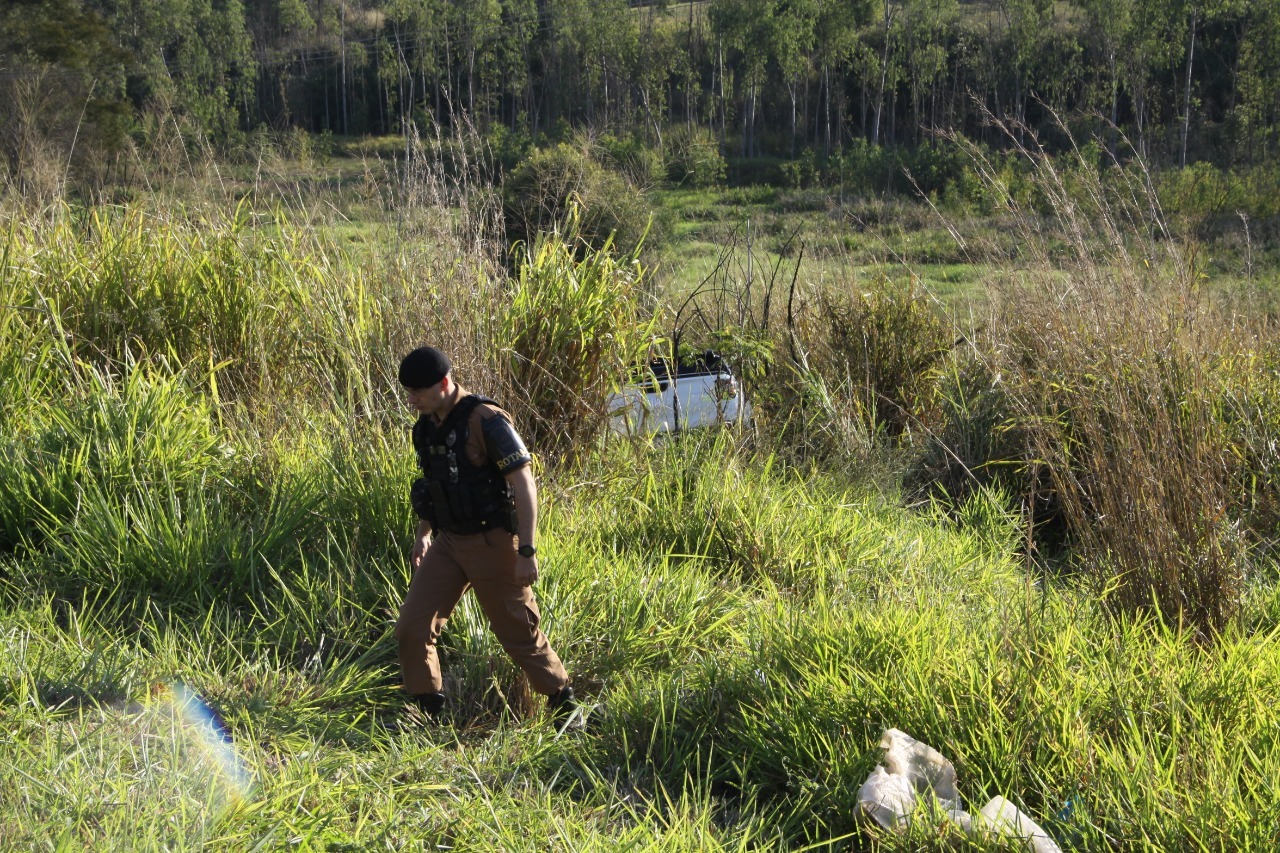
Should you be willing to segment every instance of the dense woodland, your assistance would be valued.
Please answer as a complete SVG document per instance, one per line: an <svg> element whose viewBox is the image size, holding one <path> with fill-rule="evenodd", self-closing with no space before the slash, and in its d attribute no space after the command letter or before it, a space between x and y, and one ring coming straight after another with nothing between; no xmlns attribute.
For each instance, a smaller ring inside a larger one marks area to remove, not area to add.
<svg viewBox="0 0 1280 853"><path fill-rule="evenodd" d="M640 5L616 0L7 0L0 10L0 132L11 175L34 145L52 140L111 151L147 133L149 115L180 115L216 145L231 145L256 131L302 130L339 135L392 134L433 119L448 125L464 112L486 130L537 140L580 126L643 135L654 145L682 125L713 134L728 157L824 155L856 141L910 146L930 143L936 129L958 130L975 139L995 141L987 115L1019 120L1054 141L1055 113L1128 144L1153 162L1178 165L1202 159L1226 166L1259 162L1273 153L1280 102L1280 0L718 0Z"/></svg>

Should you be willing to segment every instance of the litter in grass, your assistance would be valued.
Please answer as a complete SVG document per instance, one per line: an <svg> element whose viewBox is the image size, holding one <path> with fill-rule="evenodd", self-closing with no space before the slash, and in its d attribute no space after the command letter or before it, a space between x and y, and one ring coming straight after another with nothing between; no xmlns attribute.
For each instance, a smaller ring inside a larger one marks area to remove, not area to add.
<svg viewBox="0 0 1280 853"><path fill-rule="evenodd" d="M910 826L917 812L927 813L931 822L943 817L970 836L995 836L1024 840L1026 849L1034 853L1061 853L1061 849L1043 829L1008 800L1000 796L993 797L975 818L962 809L953 765L935 749L897 729L887 729L882 736L883 764L877 766L859 790L859 804L863 817L886 829L903 830Z"/></svg>

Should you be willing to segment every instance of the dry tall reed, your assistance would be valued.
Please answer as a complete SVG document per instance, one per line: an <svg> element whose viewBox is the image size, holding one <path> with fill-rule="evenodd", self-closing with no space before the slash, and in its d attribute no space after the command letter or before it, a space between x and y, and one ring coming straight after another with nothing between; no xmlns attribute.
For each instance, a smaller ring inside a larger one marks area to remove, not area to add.
<svg viewBox="0 0 1280 853"><path fill-rule="evenodd" d="M1117 612L1157 611L1164 619L1210 636L1224 628L1238 608L1241 593L1242 551L1233 492L1232 450L1221 417L1221 354L1240 353L1254 344L1231 318L1211 304L1199 290L1194 246L1168 230L1149 178L1139 163L1100 168L1081 151L1066 169L1030 145L1020 149L1033 166L1047 214L1022 208L1006 194L1003 201L1016 216L1023 266L1008 271L997 290L1002 296L982 349L1008 406L1009 423L1023 439L1023 468L1039 469L1052 492L1075 556L1100 593ZM989 184L999 190L999 178L977 151L973 160Z"/></svg>

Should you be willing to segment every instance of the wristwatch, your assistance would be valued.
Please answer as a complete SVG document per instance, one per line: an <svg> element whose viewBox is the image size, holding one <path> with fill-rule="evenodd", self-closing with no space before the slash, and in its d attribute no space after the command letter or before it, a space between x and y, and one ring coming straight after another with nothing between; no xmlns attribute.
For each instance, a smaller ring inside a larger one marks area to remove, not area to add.
<svg viewBox="0 0 1280 853"><path fill-rule="evenodd" d="M535 546L528 544L518 546L517 553L520 557L531 558L535 556L537 552L537 550Z"/></svg>

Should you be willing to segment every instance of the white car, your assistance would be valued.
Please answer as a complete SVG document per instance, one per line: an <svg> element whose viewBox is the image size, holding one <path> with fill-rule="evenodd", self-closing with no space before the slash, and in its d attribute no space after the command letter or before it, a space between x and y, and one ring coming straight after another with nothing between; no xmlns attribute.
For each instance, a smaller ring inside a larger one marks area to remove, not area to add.
<svg viewBox="0 0 1280 853"><path fill-rule="evenodd" d="M751 408L729 366L714 352L708 351L694 359L673 364L665 359L650 362L647 375L608 398L609 428L620 435L637 436L665 434L693 428L749 422Z"/></svg>

